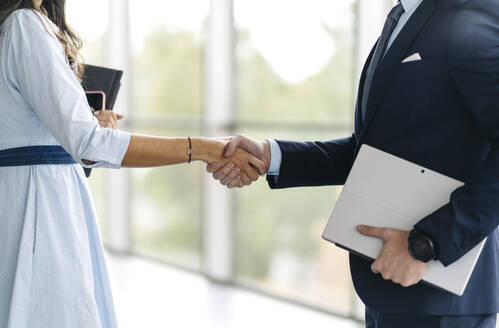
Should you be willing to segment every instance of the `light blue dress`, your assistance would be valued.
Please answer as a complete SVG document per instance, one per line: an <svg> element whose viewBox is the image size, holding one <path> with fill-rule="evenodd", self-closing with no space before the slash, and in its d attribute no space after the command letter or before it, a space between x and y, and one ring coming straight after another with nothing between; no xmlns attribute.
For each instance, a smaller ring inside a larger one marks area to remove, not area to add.
<svg viewBox="0 0 499 328"><path fill-rule="evenodd" d="M111 293L94 208L82 167L77 164L0 167L0 328L76 328L117 327ZM84 159L98 163L87 167L119 168L130 141L130 134L100 127L87 105L85 94L67 63L62 47L52 31L57 28L32 10L19 10L10 15L0 29L0 150L18 147L40 145L62 145L79 164Z"/></svg>

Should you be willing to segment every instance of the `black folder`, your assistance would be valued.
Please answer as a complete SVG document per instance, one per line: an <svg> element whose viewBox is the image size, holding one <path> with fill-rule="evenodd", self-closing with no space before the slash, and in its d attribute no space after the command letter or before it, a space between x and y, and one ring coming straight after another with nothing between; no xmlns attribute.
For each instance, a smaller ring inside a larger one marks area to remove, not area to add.
<svg viewBox="0 0 499 328"><path fill-rule="evenodd" d="M102 67L90 65L85 65L85 70L82 83L83 88L87 92L101 92L105 94L105 109L112 110L114 107L121 84L121 80L123 73L123 71ZM96 99L87 93L87 99L91 107L101 109L103 104L93 103ZM91 173L91 169L84 168L87 177L89 177Z"/></svg>

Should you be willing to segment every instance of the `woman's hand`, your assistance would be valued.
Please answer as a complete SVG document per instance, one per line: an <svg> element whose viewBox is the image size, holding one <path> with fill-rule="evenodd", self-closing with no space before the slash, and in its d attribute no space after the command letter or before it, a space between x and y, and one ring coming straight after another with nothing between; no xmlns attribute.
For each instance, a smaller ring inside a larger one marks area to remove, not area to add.
<svg viewBox="0 0 499 328"><path fill-rule="evenodd" d="M118 114L110 110L97 110L99 111L94 111L94 115L97 119L98 120L101 127L108 128L117 129L118 127L118 122L116 121L123 119L124 115L120 114Z"/></svg>

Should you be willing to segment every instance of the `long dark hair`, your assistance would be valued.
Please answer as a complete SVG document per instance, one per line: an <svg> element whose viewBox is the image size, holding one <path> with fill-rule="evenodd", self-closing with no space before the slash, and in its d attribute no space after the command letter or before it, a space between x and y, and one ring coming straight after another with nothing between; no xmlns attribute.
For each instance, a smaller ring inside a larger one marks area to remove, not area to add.
<svg viewBox="0 0 499 328"><path fill-rule="evenodd" d="M83 62L80 53L83 44L81 39L67 23L66 20L65 8L66 0L43 0L42 4L39 11L33 6L33 0L0 0L0 26L10 14L16 10L21 9L28 9L36 11L47 17L49 19L58 27L59 31L54 31L62 46L72 69L77 77L81 80L83 73Z"/></svg>

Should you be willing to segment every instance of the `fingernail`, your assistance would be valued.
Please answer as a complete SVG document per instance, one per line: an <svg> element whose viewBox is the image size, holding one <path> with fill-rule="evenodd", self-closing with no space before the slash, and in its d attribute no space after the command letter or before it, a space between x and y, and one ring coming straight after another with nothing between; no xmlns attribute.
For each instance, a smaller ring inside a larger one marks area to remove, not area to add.
<svg viewBox="0 0 499 328"><path fill-rule="evenodd" d="M226 151L224 155L225 157L229 157L230 156L230 152L228 151Z"/></svg>
<svg viewBox="0 0 499 328"><path fill-rule="evenodd" d="M360 225L358 225L357 228L358 231L363 231L365 227L366 226Z"/></svg>

